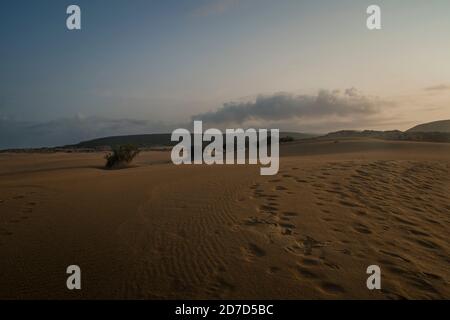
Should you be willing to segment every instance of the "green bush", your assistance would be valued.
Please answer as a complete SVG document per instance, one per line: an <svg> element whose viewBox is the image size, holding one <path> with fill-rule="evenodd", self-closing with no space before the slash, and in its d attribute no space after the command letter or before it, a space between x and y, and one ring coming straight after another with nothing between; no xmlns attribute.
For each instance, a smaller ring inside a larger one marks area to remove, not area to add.
<svg viewBox="0 0 450 320"><path fill-rule="evenodd" d="M113 148L111 153L110 153L105 156L106 162L105 167L109 169L113 169L124 168L138 155L140 151L137 146L129 144L125 145L121 145Z"/></svg>

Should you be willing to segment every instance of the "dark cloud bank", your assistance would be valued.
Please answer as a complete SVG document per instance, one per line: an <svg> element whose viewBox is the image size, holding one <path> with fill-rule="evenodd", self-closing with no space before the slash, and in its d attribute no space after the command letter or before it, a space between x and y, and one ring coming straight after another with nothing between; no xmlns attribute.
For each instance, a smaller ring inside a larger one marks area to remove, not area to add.
<svg viewBox="0 0 450 320"><path fill-rule="evenodd" d="M255 101L240 103L231 102L224 104L224 106L217 111L200 114L191 118L194 120L202 120L210 125L231 125L236 124L241 125L248 122L265 124L277 122L296 121L304 120L318 123L327 121L342 122L350 122L356 120L363 121L367 121L379 114L382 108L393 104L375 97L361 95L355 88L347 89L342 93L339 91L330 91L322 90L316 95L294 95L286 93L281 93L269 96L258 96Z"/></svg>
<svg viewBox="0 0 450 320"><path fill-rule="evenodd" d="M376 124L379 119L379 113L384 107L392 104L375 97L361 95L356 89L352 88L343 92L322 90L317 95L294 95L286 93L280 93L269 96L258 96L254 101L246 102L234 102L226 103L219 110L193 116L191 120L203 120L206 127L230 128L251 126L255 127L276 128L301 132L327 132L343 128L353 128ZM143 120L124 119L115 120L98 117L74 117L41 123L23 122L9 120L0 118L0 149L51 146L58 146L77 143L81 141L108 136L170 132L174 129L179 127L192 128L192 122L184 124L171 125Z"/></svg>

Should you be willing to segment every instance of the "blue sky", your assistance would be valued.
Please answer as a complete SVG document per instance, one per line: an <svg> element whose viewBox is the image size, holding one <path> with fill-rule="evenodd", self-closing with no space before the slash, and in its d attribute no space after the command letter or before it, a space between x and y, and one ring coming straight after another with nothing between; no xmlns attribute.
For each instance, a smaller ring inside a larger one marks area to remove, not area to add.
<svg viewBox="0 0 450 320"><path fill-rule="evenodd" d="M104 135L169 131L174 127L191 122L193 116L203 119L215 119L214 125L269 126L287 130L318 132L344 128L403 129L422 121L449 118L450 50L450 1L376 1L354 0L332 1L268 0L150 1L136 0L42 1L3 0L0 6L0 35L2 42L0 57L0 148L63 144ZM365 26L367 6L374 3L381 6L383 30L370 32ZM82 31L68 31L65 25L66 9L69 4L78 4L82 11ZM230 115L230 110L240 110L231 118L239 123L220 123L220 115ZM275 113L261 116L261 104ZM246 110L246 124L237 120L242 110ZM357 104L367 106L368 115L353 106ZM278 109L269 103L289 103ZM325 106L317 103L325 98ZM303 113L313 107L315 112ZM282 116L289 109L289 117Z"/></svg>

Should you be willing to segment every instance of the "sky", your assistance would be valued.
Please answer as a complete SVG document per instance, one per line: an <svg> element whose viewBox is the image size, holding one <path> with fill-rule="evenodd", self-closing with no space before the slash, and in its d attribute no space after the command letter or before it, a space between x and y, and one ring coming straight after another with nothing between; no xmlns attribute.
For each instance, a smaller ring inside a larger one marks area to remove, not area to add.
<svg viewBox="0 0 450 320"><path fill-rule="evenodd" d="M176 128L192 126L192 120L203 120L207 126L220 128L261 127L301 132L320 133L344 129L404 130L419 123L450 118L450 2L446 0L340 0L275 0L53 0L28 1L22 0L2 0L0 6L0 148L52 146L69 144L89 139L112 135L169 132ZM76 3L81 9L81 30L70 31L66 27L66 7ZM367 30L367 6L377 4L381 9L382 30Z"/></svg>

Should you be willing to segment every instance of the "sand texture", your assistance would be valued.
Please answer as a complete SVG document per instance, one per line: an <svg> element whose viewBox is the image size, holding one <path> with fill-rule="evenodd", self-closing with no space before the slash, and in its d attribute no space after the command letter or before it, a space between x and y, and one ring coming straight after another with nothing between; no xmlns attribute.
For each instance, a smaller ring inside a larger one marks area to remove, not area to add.
<svg viewBox="0 0 450 320"><path fill-rule="evenodd" d="M103 153L0 154L0 299L58 298L63 299L174 299L178 298L195 299L450 299L450 144L401 142L360 139L350 140L295 142L281 146L280 172L275 176L259 176L259 165L195 165L176 166L171 164L169 152L143 152L131 168L112 171L102 169ZM74 263L82 268L82 291L69 291L66 287L66 267ZM382 290L368 291L366 268L374 263L382 269Z"/></svg>

